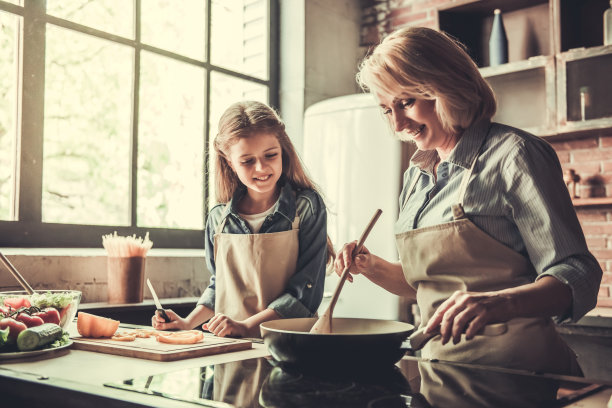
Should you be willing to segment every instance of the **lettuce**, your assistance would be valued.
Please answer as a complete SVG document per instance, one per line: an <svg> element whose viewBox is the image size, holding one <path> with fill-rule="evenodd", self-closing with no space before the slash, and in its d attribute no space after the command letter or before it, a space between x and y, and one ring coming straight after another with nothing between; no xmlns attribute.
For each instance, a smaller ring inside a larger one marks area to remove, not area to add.
<svg viewBox="0 0 612 408"><path fill-rule="evenodd" d="M53 307L59 310L64 308L68 306L73 300L74 294L69 292L55 293L47 292L45 293L35 293L30 296L30 301L32 305L42 309L46 307Z"/></svg>

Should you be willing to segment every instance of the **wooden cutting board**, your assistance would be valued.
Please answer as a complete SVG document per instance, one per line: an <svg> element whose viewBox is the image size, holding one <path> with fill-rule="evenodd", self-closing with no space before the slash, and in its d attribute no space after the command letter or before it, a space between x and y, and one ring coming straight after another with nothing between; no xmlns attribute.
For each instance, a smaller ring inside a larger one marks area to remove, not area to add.
<svg viewBox="0 0 612 408"><path fill-rule="evenodd" d="M204 339L200 343L184 345L178 345L162 343L158 342L155 337L143 338L137 338L131 342L124 342L112 340L105 338L98 339L79 336L72 337L74 349L98 352L117 355L160 361L171 361L249 349L253 348L250 340L226 338L217 337L211 334L205 334Z"/></svg>

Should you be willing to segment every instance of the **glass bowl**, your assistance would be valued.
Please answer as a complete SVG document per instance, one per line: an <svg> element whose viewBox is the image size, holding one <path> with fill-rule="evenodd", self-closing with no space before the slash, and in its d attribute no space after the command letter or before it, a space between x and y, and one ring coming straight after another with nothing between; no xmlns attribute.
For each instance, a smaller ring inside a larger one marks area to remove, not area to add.
<svg viewBox="0 0 612 408"><path fill-rule="evenodd" d="M57 309L60 315L60 325L62 329L67 331L69 324L73 321L80 303L82 292L74 290L40 290L29 296L26 291L8 291L0 292L0 306L4 306L4 299L9 298L26 298L30 302L31 306L35 306L41 309L48 307L53 307Z"/></svg>

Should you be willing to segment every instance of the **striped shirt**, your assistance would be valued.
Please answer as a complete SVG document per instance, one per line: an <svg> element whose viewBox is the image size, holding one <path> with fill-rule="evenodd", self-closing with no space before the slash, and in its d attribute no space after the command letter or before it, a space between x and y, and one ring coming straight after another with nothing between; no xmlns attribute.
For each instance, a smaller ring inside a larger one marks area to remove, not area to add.
<svg viewBox="0 0 612 408"><path fill-rule="evenodd" d="M457 203L461 178L469 168L475 156L479 155L464 198L463 207L469 219L482 230L498 241L528 258L533 265L538 276L534 276L534 280L547 275L552 276L569 285L573 294L572 310L565 316L556 316L559 322L567 319L577 321L595 306L602 273L600 265L588 250L584 236L563 178L562 169L554 149L544 140L518 129L496 123L481 122L466 130L447 159L438 164L437 180L432 173L438 158L437 151L417 151L412 157L410 167L405 171L400 201L400 214L394 229L396 233L453 221L451 206ZM407 197L408 186L418 171L421 175L411 195Z"/></svg>

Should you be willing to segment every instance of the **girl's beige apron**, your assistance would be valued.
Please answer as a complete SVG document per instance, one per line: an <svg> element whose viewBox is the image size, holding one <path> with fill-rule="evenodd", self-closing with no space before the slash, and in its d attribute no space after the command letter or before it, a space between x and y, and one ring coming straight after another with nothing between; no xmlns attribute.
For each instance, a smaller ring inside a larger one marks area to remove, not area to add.
<svg viewBox="0 0 612 408"><path fill-rule="evenodd" d="M454 220L443 224L412 230L396 235L396 242L405 278L410 285L417 290L417 302L420 309L422 325L426 324L439 305L458 290L478 292L495 291L531 283L536 273L528 259L497 241L480 229L467 218L463 210L463 199L478 156L476 156L469 170L465 172L459 190L458 203L452 206ZM506 322L507 330L504 335L486 336L478 335L468 341L463 340L454 346L451 341L442 346L439 336L433 339L422 350L423 357L557 373L580 375L581 371L574 354L558 335L550 318L516 318ZM410 185L405 203L412 192L420 175L420 171Z"/></svg>
<svg viewBox="0 0 612 408"><path fill-rule="evenodd" d="M292 224L292 229L287 231L272 233L248 234L236 234L222 233L226 218L220 222L215 232L214 242L216 273L215 313L222 313L235 320L243 320L267 308L269 304L283 293L289 279L295 272L299 246L299 216L296 215Z"/></svg>

